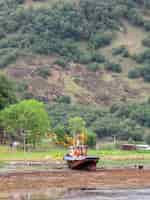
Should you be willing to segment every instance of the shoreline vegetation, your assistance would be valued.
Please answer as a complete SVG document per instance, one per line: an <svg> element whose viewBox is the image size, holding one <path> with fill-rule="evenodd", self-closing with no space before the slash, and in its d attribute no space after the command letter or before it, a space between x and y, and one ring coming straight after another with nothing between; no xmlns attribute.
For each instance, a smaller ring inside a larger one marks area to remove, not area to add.
<svg viewBox="0 0 150 200"><path fill-rule="evenodd" d="M147 168L149 168L150 166L150 151L144 151L140 150L132 151L125 151L117 149L107 149L101 150L89 149L89 155L96 155L100 157L100 160L98 164L98 168L120 168L133 167L137 167L138 165L142 165ZM63 163L64 163L63 158L63 157L67 151L67 149L63 148L57 148L59 147L54 148L50 148L45 151L40 151L24 152L21 150L16 150L6 146L1 146L0 149L0 168L4 166L4 163L7 163L15 161L20 162L38 162L44 163L47 162L58 163L56 162Z"/></svg>

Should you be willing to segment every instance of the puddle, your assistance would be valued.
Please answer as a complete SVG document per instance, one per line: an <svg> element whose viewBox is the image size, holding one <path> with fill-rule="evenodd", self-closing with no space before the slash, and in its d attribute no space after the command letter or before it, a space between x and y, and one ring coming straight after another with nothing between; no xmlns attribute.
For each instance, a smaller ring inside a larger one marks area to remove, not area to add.
<svg viewBox="0 0 150 200"><path fill-rule="evenodd" d="M79 190L72 189L66 190L68 189L55 188L43 191L21 191L9 193L0 193L0 200L132 200L130 199L137 200L149 200L150 198L150 189L129 189L124 190L116 189L111 190L93 189L77 189Z"/></svg>

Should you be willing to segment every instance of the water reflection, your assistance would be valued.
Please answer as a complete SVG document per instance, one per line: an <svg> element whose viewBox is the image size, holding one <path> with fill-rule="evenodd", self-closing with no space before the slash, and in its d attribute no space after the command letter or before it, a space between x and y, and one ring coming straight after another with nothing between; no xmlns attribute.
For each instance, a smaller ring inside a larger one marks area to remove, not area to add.
<svg viewBox="0 0 150 200"><path fill-rule="evenodd" d="M116 189L112 190L92 189L69 190L63 189L59 188L61 189L56 188L58 189L53 189L42 191L28 191L14 192L6 194L0 194L0 200L48 200L132 200L130 199L137 200L150 200L150 189L137 189L139 190L133 189L124 190Z"/></svg>

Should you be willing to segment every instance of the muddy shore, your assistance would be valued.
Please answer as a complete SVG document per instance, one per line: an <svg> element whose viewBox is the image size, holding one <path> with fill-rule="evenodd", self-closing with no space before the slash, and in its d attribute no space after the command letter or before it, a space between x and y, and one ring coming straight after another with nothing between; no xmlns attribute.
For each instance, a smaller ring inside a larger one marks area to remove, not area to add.
<svg viewBox="0 0 150 200"><path fill-rule="evenodd" d="M80 188L107 188L105 189L121 188L125 189L132 188L146 188L150 187L150 169L141 169L143 170L135 169L115 169L111 170L101 169L94 172L81 171L63 170L55 170L42 172L38 171L34 172L15 172L7 173L0 175L0 192L3 191L10 191L29 189L27 190L36 189L42 189L55 187L68 188L73 188L71 189Z"/></svg>

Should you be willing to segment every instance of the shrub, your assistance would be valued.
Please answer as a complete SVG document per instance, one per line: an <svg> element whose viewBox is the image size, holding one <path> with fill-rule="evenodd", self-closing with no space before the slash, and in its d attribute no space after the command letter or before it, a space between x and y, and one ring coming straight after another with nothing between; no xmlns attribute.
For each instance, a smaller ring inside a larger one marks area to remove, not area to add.
<svg viewBox="0 0 150 200"><path fill-rule="evenodd" d="M142 26L144 23L143 16L137 11L139 10L133 9L129 9L127 15L127 17L131 23L135 25Z"/></svg>
<svg viewBox="0 0 150 200"><path fill-rule="evenodd" d="M11 50L9 53L8 51L6 55L0 55L0 68L4 68L5 67L9 64L15 61L16 61L18 54L19 53L15 50Z"/></svg>
<svg viewBox="0 0 150 200"><path fill-rule="evenodd" d="M49 67L40 67L42 68L38 68L37 71L38 75L46 79L47 79L50 74L50 70Z"/></svg>
<svg viewBox="0 0 150 200"><path fill-rule="evenodd" d="M145 38L142 42L143 45L147 47L150 47L150 37L146 37L148 38Z"/></svg>
<svg viewBox="0 0 150 200"><path fill-rule="evenodd" d="M144 27L146 31L150 31L150 20L145 20L144 23Z"/></svg>
<svg viewBox="0 0 150 200"><path fill-rule="evenodd" d="M105 69L113 72L120 73L122 72L122 69L120 64L112 63L113 62L109 62L105 63Z"/></svg>
<svg viewBox="0 0 150 200"><path fill-rule="evenodd" d="M129 70L128 77L131 78L136 78L143 77L144 79L144 81L149 82L150 82L150 64L148 65L148 64L143 67L134 69L130 71Z"/></svg>
<svg viewBox="0 0 150 200"><path fill-rule="evenodd" d="M144 140L149 146L150 144L150 134L148 133L144 135Z"/></svg>
<svg viewBox="0 0 150 200"><path fill-rule="evenodd" d="M69 104L71 103L71 99L70 96L63 95L65 96L59 96L56 100L56 102L60 103L64 103Z"/></svg>
<svg viewBox="0 0 150 200"><path fill-rule="evenodd" d="M145 63L143 62L147 63L150 62L150 49L148 49L143 52L137 55L134 55L134 60L135 58L136 62L141 63Z"/></svg>
<svg viewBox="0 0 150 200"><path fill-rule="evenodd" d="M92 56L92 61L94 62L101 63L105 62L105 57L102 55L98 53L94 53Z"/></svg>
<svg viewBox="0 0 150 200"><path fill-rule="evenodd" d="M112 40L112 35L104 33L105 34L97 34L92 36L90 41L92 46L96 49L103 47L110 44Z"/></svg>
<svg viewBox="0 0 150 200"><path fill-rule="evenodd" d="M88 146L93 147L95 147L96 143L96 134L93 132L89 130L88 129L87 135L88 137L87 142Z"/></svg>
<svg viewBox="0 0 150 200"><path fill-rule="evenodd" d="M87 65L87 67L90 71L94 71L94 72L98 70L99 68L99 67L98 63L91 63Z"/></svg>
<svg viewBox="0 0 150 200"><path fill-rule="evenodd" d="M53 63L56 64L64 68L66 68L68 63L66 59L64 58L60 58L58 59Z"/></svg>
<svg viewBox="0 0 150 200"><path fill-rule="evenodd" d="M150 66L146 66L142 68L142 72L144 80L144 81L149 82L150 82Z"/></svg>
<svg viewBox="0 0 150 200"><path fill-rule="evenodd" d="M87 64L91 62L92 61L92 57L90 53L86 52L88 53L81 53L81 55L79 57L79 63L83 64Z"/></svg>
<svg viewBox="0 0 150 200"><path fill-rule="evenodd" d="M121 46L117 48L113 48L112 51L112 55L122 55L124 57L128 57L129 55L128 49L124 46Z"/></svg>
<svg viewBox="0 0 150 200"><path fill-rule="evenodd" d="M141 69L142 68L134 68L136 69L131 69L128 73L128 78L134 79L137 78L141 77L142 74Z"/></svg>
<svg viewBox="0 0 150 200"><path fill-rule="evenodd" d="M140 128L138 129L133 130L132 135L133 136L131 136L134 141L142 141L143 139L143 135L141 133L142 129ZM144 130L143 131L144 133Z"/></svg>
<svg viewBox="0 0 150 200"><path fill-rule="evenodd" d="M29 83L27 82L29 81L24 80L22 81L18 84L17 85L17 91L22 93L26 91L27 91Z"/></svg>

